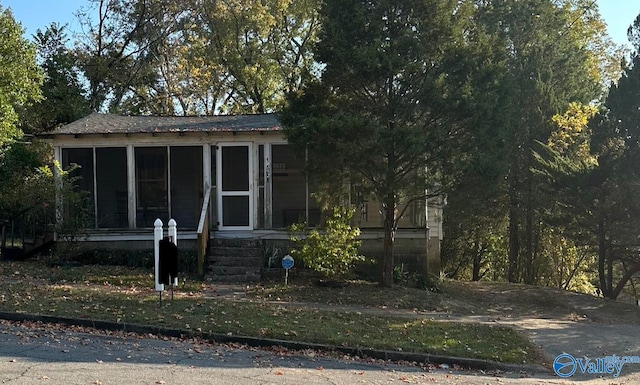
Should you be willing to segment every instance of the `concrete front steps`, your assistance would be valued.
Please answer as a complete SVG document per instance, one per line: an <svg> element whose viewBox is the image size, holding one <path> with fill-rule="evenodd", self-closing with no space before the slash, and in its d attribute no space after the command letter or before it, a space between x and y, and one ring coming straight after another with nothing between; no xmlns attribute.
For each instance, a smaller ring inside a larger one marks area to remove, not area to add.
<svg viewBox="0 0 640 385"><path fill-rule="evenodd" d="M263 261L262 252L259 240L247 239L230 239L214 238L212 241L205 276L206 280L218 282L256 282L260 281Z"/></svg>

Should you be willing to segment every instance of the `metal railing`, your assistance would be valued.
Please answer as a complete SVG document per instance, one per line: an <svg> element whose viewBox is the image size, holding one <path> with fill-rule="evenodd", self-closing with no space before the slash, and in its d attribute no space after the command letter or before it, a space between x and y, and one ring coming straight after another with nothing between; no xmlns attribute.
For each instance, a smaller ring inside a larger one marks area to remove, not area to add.
<svg viewBox="0 0 640 385"><path fill-rule="evenodd" d="M52 244L54 230L51 219L51 212L49 212L41 206L37 205L23 210L15 216L4 221L0 222L0 259L21 259L29 256Z"/></svg>

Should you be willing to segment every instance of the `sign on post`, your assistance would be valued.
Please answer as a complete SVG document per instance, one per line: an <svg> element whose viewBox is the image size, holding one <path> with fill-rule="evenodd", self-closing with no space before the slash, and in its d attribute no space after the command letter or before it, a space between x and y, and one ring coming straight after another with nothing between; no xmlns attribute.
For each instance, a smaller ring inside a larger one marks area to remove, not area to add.
<svg viewBox="0 0 640 385"><path fill-rule="evenodd" d="M294 258L289 255L285 255L282 259L282 265L285 270L285 285L289 284L288 283L288 277L289 271L294 265Z"/></svg>
<svg viewBox="0 0 640 385"><path fill-rule="evenodd" d="M177 268L177 224L174 219L170 219L168 223L168 236L164 237L163 223L159 218L154 221L154 259L155 275L154 284L155 290L160 293L160 303L162 300L162 293L165 289L165 284L171 286L173 299L173 288L178 285Z"/></svg>

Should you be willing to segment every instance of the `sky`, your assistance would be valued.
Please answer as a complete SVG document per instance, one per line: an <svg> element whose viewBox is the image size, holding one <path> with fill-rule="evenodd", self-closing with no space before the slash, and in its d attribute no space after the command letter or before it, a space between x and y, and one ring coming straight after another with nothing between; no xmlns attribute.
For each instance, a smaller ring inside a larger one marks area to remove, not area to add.
<svg viewBox="0 0 640 385"><path fill-rule="evenodd" d="M79 24L74 14L82 7L88 5L88 0L0 0L0 4L4 8L11 8L15 19L19 21L26 30L27 37L31 37L39 28L43 30L52 22L58 22L62 24L69 24L68 30L79 30ZM614 42L618 44L627 44L626 30L640 12L640 0L596 0L604 19L608 26L608 31Z"/></svg>

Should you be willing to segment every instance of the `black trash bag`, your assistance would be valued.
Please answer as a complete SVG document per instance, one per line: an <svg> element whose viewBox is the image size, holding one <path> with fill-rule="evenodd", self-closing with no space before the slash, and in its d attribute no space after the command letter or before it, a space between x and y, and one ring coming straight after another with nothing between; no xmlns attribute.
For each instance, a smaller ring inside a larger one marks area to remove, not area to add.
<svg viewBox="0 0 640 385"><path fill-rule="evenodd" d="M177 246L166 237L159 241L159 283L169 285L173 283L173 279L177 278L178 270L178 251Z"/></svg>

